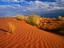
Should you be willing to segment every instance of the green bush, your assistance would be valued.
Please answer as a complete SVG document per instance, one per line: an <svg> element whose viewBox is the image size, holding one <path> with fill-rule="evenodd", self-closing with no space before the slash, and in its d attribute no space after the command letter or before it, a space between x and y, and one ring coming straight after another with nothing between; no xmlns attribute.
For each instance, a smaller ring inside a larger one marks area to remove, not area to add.
<svg viewBox="0 0 64 48"><path fill-rule="evenodd" d="M38 25L40 22L40 16L34 15L32 14L28 16L27 19L27 23L31 24L32 25Z"/></svg>

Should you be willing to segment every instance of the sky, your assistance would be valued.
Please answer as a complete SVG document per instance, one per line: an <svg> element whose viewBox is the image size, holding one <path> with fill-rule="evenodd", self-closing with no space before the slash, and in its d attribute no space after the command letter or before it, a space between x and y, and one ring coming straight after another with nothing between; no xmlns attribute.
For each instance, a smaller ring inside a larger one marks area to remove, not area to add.
<svg viewBox="0 0 64 48"><path fill-rule="evenodd" d="M19 14L26 16L31 15L29 14L34 14L42 16L44 16L48 17L46 16L50 17L63 16L64 16L64 0L0 0L0 17L3 17L12 16L10 17L15 16Z"/></svg>

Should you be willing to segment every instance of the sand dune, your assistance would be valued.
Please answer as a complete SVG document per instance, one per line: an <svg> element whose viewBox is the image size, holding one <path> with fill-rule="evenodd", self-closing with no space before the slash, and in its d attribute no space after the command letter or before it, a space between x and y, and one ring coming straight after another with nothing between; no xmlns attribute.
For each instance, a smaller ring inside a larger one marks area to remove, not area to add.
<svg viewBox="0 0 64 48"><path fill-rule="evenodd" d="M4 17L0 18L0 48L64 48L64 37L59 35L58 35L48 32L41 30L34 26L32 26L28 24L23 21L14 21L14 19L9 18L11 19L3 18ZM9 29L8 22L12 22L15 26L16 29L15 29L14 33L9 33ZM3 30L2 31L2 29L3 29ZM6 31L6 32L5 33L5 31Z"/></svg>

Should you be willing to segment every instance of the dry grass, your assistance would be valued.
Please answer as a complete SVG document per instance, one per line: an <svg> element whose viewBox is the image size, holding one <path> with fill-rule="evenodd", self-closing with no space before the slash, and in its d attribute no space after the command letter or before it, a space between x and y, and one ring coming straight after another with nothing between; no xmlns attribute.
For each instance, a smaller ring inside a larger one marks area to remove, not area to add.
<svg viewBox="0 0 64 48"><path fill-rule="evenodd" d="M13 25L12 22L10 22L8 23L9 27L9 32L14 33L15 29L14 23Z"/></svg>

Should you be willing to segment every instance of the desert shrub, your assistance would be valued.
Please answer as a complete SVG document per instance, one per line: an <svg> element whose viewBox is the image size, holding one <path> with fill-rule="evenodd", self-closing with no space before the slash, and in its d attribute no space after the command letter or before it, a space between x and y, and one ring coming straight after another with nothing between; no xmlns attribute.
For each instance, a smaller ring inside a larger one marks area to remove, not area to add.
<svg viewBox="0 0 64 48"><path fill-rule="evenodd" d="M32 25L38 25L40 22L40 16L34 15L32 15L32 14L28 16L27 19L27 23L31 24Z"/></svg>
<svg viewBox="0 0 64 48"><path fill-rule="evenodd" d="M15 29L14 23L13 25L10 21L8 24L9 28L9 32L12 33L14 33Z"/></svg>
<svg viewBox="0 0 64 48"><path fill-rule="evenodd" d="M17 15L16 18L18 20L23 20L24 18L25 17L21 15Z"/></svg>
<svg viewBox="0 0 64 48"><path fill-rule="evenodd" d="M56 19L59 21L60 21L64 18L62 16L58 16Z"/></svg>

